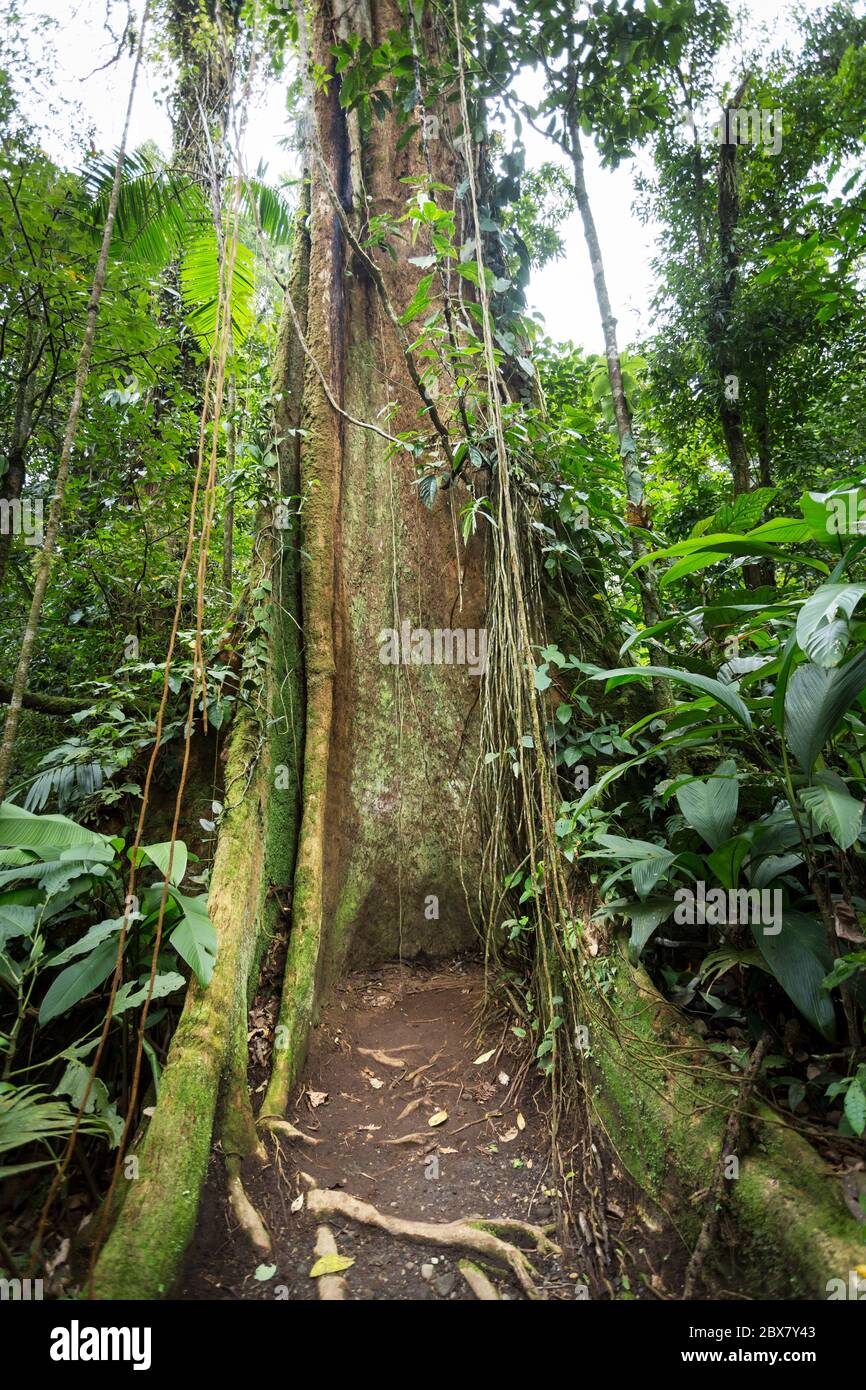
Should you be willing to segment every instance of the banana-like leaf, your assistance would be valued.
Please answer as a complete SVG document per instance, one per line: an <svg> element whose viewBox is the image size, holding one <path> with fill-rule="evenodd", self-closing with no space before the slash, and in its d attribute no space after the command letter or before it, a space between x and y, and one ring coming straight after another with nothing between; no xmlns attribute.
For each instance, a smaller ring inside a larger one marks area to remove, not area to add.
<svg viewBox="0 0 866 1390"><path fill-rule="evenodd" d="M212 976L217 948L217 934L207 914L207 893L191 899L175 890L171 895L183 913L183 919L173 931L170 938L172 946L191 968L203 986L208 984Z"/></svg>
<svg viewBox="0 0 866 1390"><path fill-rule="evenodd" d="M110 938L103 941L83 959L77 960L62 971L49 988L39 1009L39 1024L43 1026L59 1015L65 1013L89 993L100 986L114 970L117 957L117 944Z"/></svg>
<svg viewBox="0 0 866 1390"><path fill-rule="evenodd" d="M802 788L800 795L802 803L820 828L830 834L835 842L843 849L849 849L859 837L863 819L864 803L851 795L843 779L829 769L815 773L812 785Z"/></svg>
<svg viewBox="0 0 866 1390"><path fill-rule="evenodd" d="M184 841L177 840L174 845L174 849L171 862L171 870L170 883L175 886L179 885L182 881L186 872L188 861L188 850ZM142 854L152 862L160 871L164 878L168 872L170 848L170 841L142 847Z"/></svg>
<svg viewBox="0 0 866 1390"><path fill-rule="evenodd" d="M832 1002L822 983L833 964L822 926L813 919L792 909L784 909L782 916L781 931L774 935L765 934L760 924L752 923L752 931L756 944L771 972L799 1010L812 1026L831 1042L835 1036L835 1016Z"/></svg>
<svg viewBox="0 0 866 1390"><path fill-rule="evenodd" d="M764 524L745 534L725 533L697 536L648 553L637 560L630 568L629 574L647 564L675 557L689 557L706 552L716 552L718 559L726 555L745 557L766 557L775 559L779 563L794 560L824 573L829 571L824 562L805 556L787 554L778 548L782 544L799 544L813 539L807 523L785 518L779 518Z"/></svg>
<svg viewBox="0 0 866 1390"><path fill-rule="evenodd" d="M810 774L820 752L866 685L866 648L844 665L828 671L812 663L805 663L797 667L790 679L785 698L785 730L787 742L804 772Z"/></svg>
<svg viewBox="0 0 866 1390"><path fill-rule="evenodd" d="M707 781L691 780L678 787L675 794L680 809L687 823L699 833L711 849L715 850L729 838L737 813L739 789L736 774L736 763L732 758L721 763L714 774Z"/></svg>
<svg viewBox="0 0 866 1390"><path fill-rule="evenodd" d="M799 645L809 658L819 666L826 668L838 666L844 656L849 641L849 620L866 591L866 584L836 584L828 583L819 587L803 604L797 619L796 632Z"/></svg>
<svg viewBox="0 0 866 1390"><path fill-rule="evenodd" d="M0 807L0 845L33 851L42 855L49 846L53 852L73 847L84 847L109 844L108 838L85 828L61 815L35 815L12 803L4 802Z"/></svg>
<svg viewBox="0 0 866 1390"><path fill-rule="evenodd" d="M707 546L698 551L686 555L663 573L660 583L663 588L685 576L715 564L726 558L767 558L780 562L786 559L796 558L797 562L825 574L829 572L825 562L806 556L789 557L785 555L772 545L764 542L751 541L746 536L738 543L728 542L715 546Z"/></svg>
<svg viewBox="0 0 866 1390"><path fill-rule="evenodd" d="M825 493L805 491L799 500L799 506L813 538L834 548L838 545L840 536L854 536L866 533L866 518L862 514L863 484L855 479L844 482L831 491Z"/></svg>
<svg viewBox="0 0 866 1390"><path fill-rule="evenodd" d="M715 679L701 674L677 669L651 666L619 668L599 672L590 676L590 680L604 680L612 682L610 688L640 679L655 678L667 679L671 684L684 685L708 696L729 711L743 727L751 731L752 724L750 712L740 697L729 687Z"/></svg>

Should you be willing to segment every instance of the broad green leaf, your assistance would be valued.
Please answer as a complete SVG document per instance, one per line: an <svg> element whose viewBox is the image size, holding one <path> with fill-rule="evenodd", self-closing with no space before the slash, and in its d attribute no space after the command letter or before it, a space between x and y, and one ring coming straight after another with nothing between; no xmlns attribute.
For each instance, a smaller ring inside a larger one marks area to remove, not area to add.
<svg viewBox="0 0 866 1390"><path fill-rule="evenodd" d="M844 1114L855 1135L862 1136L866 1127L866 1094L858 1077L851 1078L845 1093Z"/></svg>
<svg viewBox="0 0 866 1390"><path fill-rule="evenodd" d="M766 934L760 924L752 923L752 932L757 946L774 976L807 1021L829 1041L835 1038L835 1016L832 1002L821 984L833 964L823 928L817 921L792 909L783 909L781 929L776 935Z"/></svg>
<svg viewBox="0 0 866 1390"><path fill-rule="evenodd" d="M30 935L36 923L38 913L36 908L29 906L0 902L0 945L15 937Z"/></svg>
<svg viewBox="0 0 866 1390"><path fill-rule="evenodd" d="M796 668L790 680L785 699L785 726L787 742L804 772L810 773L821 750L866 685L866 648L843 666L826 671L813 663L806 663Z"/></svg>
<svg viewBox="0 0 866 1390"><path fill-rule="evenodd" d="M178 886L182 881L186 872L188 861L188 853L185 841L177 840L174 846L171 874L169 881L174 886ZM160 870L164 878L168 872L169 858L171 847L170 841L142 847L142 854L147 858Z"/></svg>
<svg viewBox="0 0 866 1390"><path fill-rule="evenodd" d="M809 528L805 523L778 519L767 523L744 535L724 533L694 537L648 553L635 562L627 572L631 573L647 564L670 558L691 556L700 553L714 553L719 557L766 557L781 562L793 560L824 573L829 572L825 562L803 555L789 555L778 547L780 543L801 543L811 539Z"/></svg>
<svg viewBox="0 0 866 1390"><path fill-rule="evenodd" d="M84 959L76 961L61 972L47 991L39 1011L39 1022L42 1027L56 1017L66 1012L83 998L102 984L114 970L117 956L117 946L114 940L110 939L104 941Z"/></svg>
<svg viewBox="0 0 866 1390"><path fill-rule="evenodd" d="M183 913L183 919L171 934L170 941L173 947L194 972L201 985L206 986L212 977L217 946L217 934L207 914L207 893L192 899L174 890L172 896Z"/></svg>
<svg viewBox="0 0 866 1390"><path fill-rule="evenodd" d="M866 531L866 517L861 515L863 494L862 483L847 487L842 486L826 493L806 491L799 500L799 505L812 537L826 545L837 547L841 536L855 536Z"/></svg>
<svg viewBox="0 0 866 1390"><path fill-rule="evenodd" d="M771 854L759 860L753 860L749 867L748 875L751 886L761 888L766 887L777 878L798 868L803 861L803 856L799 854L776 855Z"/></svg>
<svg viewBox="0 0 866 1390"><path fill-rule="evenodd" d="M826 584L819 587L802 605L796 624L797 640L801 648L812 661L825 668L838 666L844 655L849 641L849 620L866 591L866 584Z"/></svg>
<svg viewBox="0 0 866 1390"><path fill-rule="evenodd" d="M79 956L88 954L103 942L119 931L123 924L123 918L105 920L90 927L83 937L76 942L68 946L55 956L45 963L52 967L66 964L71 960Z"/></svg>
<svg viewBox="0 0 866 1390"><path fill-rule="evenodd" d="M631 926L631 931L628 944L628 955L634 964L638 961L647 942L655 930L669 918L674 908L674 898L649 898L644 902L630 905L628 913L623 912L623 916L629 915Z"/></svg>
<svg viewBox="0 0 866 1390"><path fill-rule="evenodd" d="M666 587L687 575L693 573L729 558L765 557L780 562L793 557L797 562L826 574L828 569L824 562L805 556L787 557L770 544L744 539L738 543L726 542L714 547L706 547L700 551L687 554L662 574L660 581L661 587Z"/></svg>
<svg viewBox="0 0 866 1390"><path fill-rule="evenodd" d="M752 728L751 716L746 705L733 689L713 678L697 673L683 671L673 668L653 666L619 668L600 672L589 676L590 680L604 680L612 682L612 686L640 679L658 678L667 680L675 685L682 685L698 691L725 708L748 730Z"/></svg>
<svg viewBox="0 0 866 1390"><path fill-rule="evenodd" d="M739 791L734 760L730 759L724 761L707 781L691 780L676 789L676 799L686 822L699 833L711 849L716 849L729 838L737 812Z"/></svg>
<svg viewBox="0 0 866 1390"><path fill-rule="evenodd" d="M551 686L551 679L548 673L548 665L546 663L534 669L534 687L536 691L542 692Z"/></svg>
<svg viewBox="0 0 866 1390"><path fill-rule="evenodd" d="M721 843L707 858L707 863L724 888L737 888L743 863L751 848L752 838L750 834L739 834Z"/></svg>
<svg viewBox="0 0 866 1390"><path fill-rule="evenodd" d="M796 659L798 648L796 630L792 630L789 635L786 642L778 675L775 686L772 705L772 714L774 725L781 735L784 731L785 711L785 699L792 668Z"/></svg>
<svg viewBox="0 0 866 1390"><path fill-rule="evenodd" d="M72 847L108 845L109 841L106 837L90 831L61 815L39 815L33 814L12 803L4 802L0 807L0 845L30 850L39 853L44 859L46 848L51 848L52 858L63 850Z"/></svg>
<svg viewBox="0 0 866 1390"><path fill-rule="evenodd" d="M149 980L145 980L143 983L127 982L118 990L112 1014L116 1016L129 1009L139 1007L148 998ZM159 999L184 987L186 983L184 977L176 972L166 972L155 977L150 1000Z"/></svg>
<svg viewBox="0 0 866 1390"><path fill-rule="evenodd" d="M802 788L800 793L801 801L820 828L830 834L835 842L843 849L849 849L858 838L863 820L864 803L851 795L843 779L830 770L822 770L813 775L813 785Z"/></svg>

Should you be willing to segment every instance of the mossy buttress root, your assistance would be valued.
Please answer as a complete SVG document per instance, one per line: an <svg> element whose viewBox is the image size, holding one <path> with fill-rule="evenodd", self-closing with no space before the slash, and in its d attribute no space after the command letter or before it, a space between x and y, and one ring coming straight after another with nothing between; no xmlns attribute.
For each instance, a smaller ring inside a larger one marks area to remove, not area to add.
<svg viewBox="0 0 866 1390"><path fill-rule="evenodd" d="M726 1075L681 1013L662 998L642 969L630 965L623 951L613 965L614 985L608 996L612 1009L610 1028L598 1028L590 1038L595 1085L594 1106L623 1165L640 1187L672 1217L690 1247L699 1238L704 1208L690 1199L709 1188L726 1129L726 1122L738 1099L737 1079ZM828 1279L847 1276L866 1253L866 1226L858 1224L846 1207L837 1178L809 1143L767 1106L754 1100L747 1109L752 1143L737 1156L738 1176L727 1183L728 1220L735 1230L732 1246L736 1287L758 1299L826 1298Z"/></svg>
<svg viewBox="0 0 866 1390"><path fill-rule="evenodd" d="M194 1230L210 1151L217 1105L223 1083L238 1091L238 1030L244 1027L261 911L264 801L260 778L256 775L241 801L228 811L220 833L209 901L209 914L217 932L218 946L213 978L205 989L192 979L161 1079L159 1099L129 1173L125 1192L113 1228L95 1266L93 1292L97 1299L153 1299L168 1294ZM252 714L241 710L231 733L226 773L226 786L246 786L258 745L258 727ZM243 1139L232 1146L248 1153L251 1121L250 1115Z"/></svg>

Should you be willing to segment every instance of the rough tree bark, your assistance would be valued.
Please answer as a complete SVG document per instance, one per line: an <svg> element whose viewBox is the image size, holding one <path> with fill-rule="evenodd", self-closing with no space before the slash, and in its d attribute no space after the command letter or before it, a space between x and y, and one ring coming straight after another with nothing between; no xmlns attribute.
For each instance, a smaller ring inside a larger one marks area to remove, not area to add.
<svg viewBox="0 0 866 1390"><path fill-rule="evenodd" d="M409 189L403 180L429 177L419 140L395 153L399 134L394 116L375 124L361 149L359 128L339 106L337 78L316 90L310 127L311 243L306 341L342 414L327 400L316 366L306 360L300 476L303 510L302 588L307 702L303 811L292 933L322 935L320 963L328 975L351 948L358 957L448 951L470 940L471 931L459 881L460 834L472 769L472 720L479 690L466 665L383 665L379 637L385 628L478 629L485 623L481 544L476 539L464 554L456 536L449 492L439 495L432 514L419 503L416 472L406 454L345 417L386 425L391 434L416 430L424 407L384 298L401 314L415 291L421 273L407 262L414 248L395 239L396 258L373 251L378 278L353 253L341 224L341 213L361 231L369 215L403 213ZM333 73L332 46L344 20L376 44L403 23L396 3L348 7L318 4L309 22L310 60ZM454 158L443 140L431 146L437 178L454 185ZM427 416L419 422L429 437L431 459L439 447ZM471 858L474 833L471 829L464 848Z"/></svg>
<svg viewBox="0 0 866 1390"><path fill-rule="evenodd" d="M749 491L751 486L751 467L739 403L740 375L731 336L733 308L737 284L739 259L735 237L739 214L739 195L737 175L737 139L731 136L731 116L737 109L745 89L744 82L733 101L723 111L724 126L719 151L718 176L718 215L719 275L714 319L711 331L711 341L716 351L721 389L720 420L730 463L734 495Z"/></svg>

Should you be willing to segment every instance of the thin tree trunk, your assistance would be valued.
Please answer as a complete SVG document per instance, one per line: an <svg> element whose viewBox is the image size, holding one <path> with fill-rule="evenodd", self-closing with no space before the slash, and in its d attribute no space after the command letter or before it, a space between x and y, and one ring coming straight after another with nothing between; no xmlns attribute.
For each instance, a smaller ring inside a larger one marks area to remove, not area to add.
<svg viewBox="0 0 866 1390"><path fill-rule="evenodd" d="M131 117L143 50L143 39L151 1L145 1L124 126L119 149L100 250L88 305L85 331L77 366L75 381L47 523L29 612L23 637L0 749L0 803L5 799L16 736L46 591L52 567L56 542L61 523L66 485L93 351L100 302L106 278L110 246L117 211Z"/></svg>
<svg viewBox="0 0 866 1390"><path fill-rule="evenodd" d="M223 522L223 588L227 604L231 604L233 578L234 506L234 477L236 465L236 446L237 438L235 414L237 401L236 378L232 368L229 378L227 392L226 460L227 494Z"/></svg>
<svg viewBox="0 0 866 1390"><path fill-rule="evenodd" d="M24 488L26 451L32 426L33 408L36 389L35 365L33 361L33 319L29 318L22 359L12 436L9 447L6 470L0 482L0 503L5 503L0 513L0 586L2 593L14 532L12 521L15 504L20 503Z"/></svg>
<svg viewBox="0 0 866 1390"><path fill-rule="evenodd" d="M603 333L608 370L631 524L636 527L648 525L644 480L639 464L632 429L632 418L625 392L614 317L608 290L600 242L587 191L578 124L572 116L570 121L569 145L572 162L574 191L590 256L593 278ZM660 620L661 613L656 576L652 565L645 565L636 571L640 589L642 610L646 626L652 626ZM647 554L647 546L634 528L631 535L633 554L637 560ZM665 705L669 703L668 692L661 689L657 694ZM657 658L660 664L665 664L663 652Z"/></svg>
<svg viewBox="0 0 866 1390"><path fill-rule="evenodd" d="M716 351L720 381L720 420L731 469L734 496L751 489L751 468L739 401L741 376L736 355L731 345L731 327L738 276L739 259L735 240L739 214L739 197L737 175L737 139L730 139L731 112L737 109L745 89L744 82L734 100L723 112L724 130L719 152L718 179L718 213L719 279L715 311L711 329L711 341Z"/></svg>

